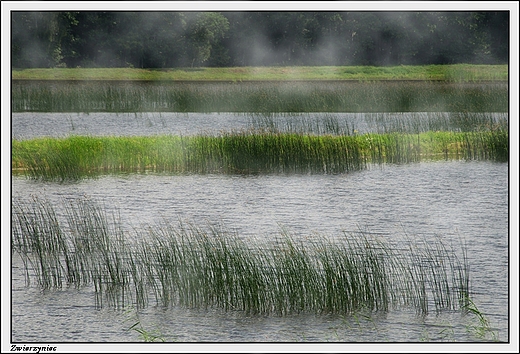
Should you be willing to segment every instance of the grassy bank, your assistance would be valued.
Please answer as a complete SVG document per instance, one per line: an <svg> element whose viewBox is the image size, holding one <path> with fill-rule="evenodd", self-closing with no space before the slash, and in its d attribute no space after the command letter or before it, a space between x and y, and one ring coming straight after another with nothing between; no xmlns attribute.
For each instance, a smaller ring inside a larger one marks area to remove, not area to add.
<svg viewBox="0 0 520 354"><path fill-rule="evenodd" d="M480 65L458 64L456 65L397 66L392 67L354 66L324 66L302 67L297 66L283 67L242 67L220 68L182 68L160 69L108 68L77 68L25 69L12 71L12 79L37 80L185 80L216 81L281 80L353 80L357 81L386 80L440 80L465 82L469 81L508 80L508 65Z"/></svg>
<svg viewBox="0 0 520 354"><path fill-rule="evenodd" d="M182 223L173 224L166 220L163 224L145 227L132 239L139 240L132 243L115 217L107 215L101 207L88 198L69 201L60 206L36 197L30 200L13 200L12 250L20 256L25 266L26 280L46 289L74 286L94 285L98 306L147 306L150 299L163 306L182 306L190 308L218 308L242 311L250 314L285 315L303 312L349 314L359 310L386 311L402 306L410 306L425 316L433 308L437 311L464 308L469 292L469 271L464 246L460 253L433 239L423 244L404 239L397 245L367 233L338 235L337 241L315 235L309 239L283 231L273 240L244 239L237 235L215 227L204 228ZM58 216L57 209L66 210L65 218Z"/></svg>
<svg viewBox="0 0 520 354"><path fill-rule="evenodd" d="M493 130L474 132L429 132L414 134L397 133L352 135L326 135L322 136L290 133L248 132L226 133L220 136L198 136L100 137L74 136L66 138L43 138L12 142L12 171L29 175L34 179L67 180L123 172L149 172L178 174L195 173L253 174L258 173L343 173L367 168L370 164L405 163L442 159L470 159L500 161L508 161L508 131L502 127Z"/></svg>

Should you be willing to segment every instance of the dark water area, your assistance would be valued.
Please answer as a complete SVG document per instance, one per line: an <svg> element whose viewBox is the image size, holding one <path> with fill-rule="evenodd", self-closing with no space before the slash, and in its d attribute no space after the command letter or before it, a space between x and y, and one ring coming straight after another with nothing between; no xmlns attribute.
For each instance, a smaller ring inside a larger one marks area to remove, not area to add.
<svg viewBox="0 0 520 354"><path fill-rule="evenodd" d="M129 237L135 237L136 232L163 220L184 220L200 225L220 225L245 238L254 237L269 239L279 234L282 227L304 239L321 235L333 238L339 234L360 231L371 233L390 241L406 236L416 240L441 240L457 249L460 242L465 242L470 266L470 289L473 301L490 322L490 327L502 342L509 339L509 266L508 163L450 161L374 167L364 171L338 175L268 175L246 176L200 175L178 176L142 174L108 176L66 184L36 182L22 177L12 177L12 197L25 199L35 195L47 198L58 206L65 200L87 197L100 202L108 212L118 212ZM418 316L413 308L393 309L385 313L364 313L351 316L305 314L285 316L252 316L236 311L225 312L219 309L164 308L151 304L139 312L140 321L147 330L159 330L165 340L183 342L302 342L308 341L371 342L421 342L428 341L471 342L481 340L468 328L477 320L456 310ZM141 340L135 331L128 331L133 313L108 307L96 308L93 287L73 288L42 292L36 285L26 286L20 260L13 256L12 277L12 341L43 342L129 342Z"/></svg>

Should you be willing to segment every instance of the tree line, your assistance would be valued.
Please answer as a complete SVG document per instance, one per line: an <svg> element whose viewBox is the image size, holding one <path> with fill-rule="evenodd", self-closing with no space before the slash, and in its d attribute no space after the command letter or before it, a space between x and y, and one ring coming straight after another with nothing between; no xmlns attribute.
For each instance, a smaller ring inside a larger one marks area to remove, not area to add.
<svg viewBox="0 0 520 354"><path fill-rule="evenodd" d="M31 12L11 12L11 56L13 68L49 67L134 67L138 68L209 67L305 65L411 65L467 63L476 64L507 64L509 56L509 11L487 12L273 12L132 12L127 11Z"/></svg>

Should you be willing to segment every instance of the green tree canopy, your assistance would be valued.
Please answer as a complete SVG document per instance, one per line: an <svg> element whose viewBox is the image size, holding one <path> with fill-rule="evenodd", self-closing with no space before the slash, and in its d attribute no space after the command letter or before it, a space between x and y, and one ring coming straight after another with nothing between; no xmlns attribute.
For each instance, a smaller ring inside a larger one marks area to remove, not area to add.
<svg viewBox="0 0 520 354"><path fill-rule="evenodd" d="M502 64L509 62L509 12L362 12L183 12L167 11L119 12L115 11L43 12L20 12L12 12L12 65L17 68L34 67L126 67L157 68L203 66L340 65L409 65L471 63Z"/></svg>

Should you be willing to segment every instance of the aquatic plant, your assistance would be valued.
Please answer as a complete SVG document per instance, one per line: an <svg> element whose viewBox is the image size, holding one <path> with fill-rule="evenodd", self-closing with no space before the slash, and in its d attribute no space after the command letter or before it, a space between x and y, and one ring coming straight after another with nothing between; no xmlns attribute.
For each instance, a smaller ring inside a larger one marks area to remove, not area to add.
<svg viewBox="0 0 520 354"><path fill-rule="evenodd" d="M127 316L126 322L130 321L134 323L126 330L130 331L134 331L138 333L141 339L145 342L167 342L164 336L159 329L154 328L152 329L148 329L144 327L140 318L139 314L139 310L131 307L124 312Z"/></svg>
<svg viewBox="0 0 520 354"><path fill-rule="evenodd" d="M508 131L502 128L492 130L484 130L472 132L429 132L414 134L395 133L352 135L322 135L247 131L223 133L219 136L195 136L103 137L73 136L66 138L42 138L12 142L12 172L25 174L35 179L64 181L96 176L107 173L132 172L149 172L178 174L189 173L214 173L237 174L272 173L342 173L365 169L371 164L396 163L406 163L439 159L455 159L508 161Z"/></svg>
<svg viewBox="0 0 520 354"><path fill-rule="evenodd" d="M456 250L447 247L438 239L422 243L404 239L394 244L365 232L341 234L332 239L317 235L307 236L294 234L282 229L279 236L273 239L247 239L218 227L205 228L181 222L174 224L167 220L161 224L146 227L132 238L128 232L123 232L116 217L111 219L104 209L88 198L66 203L66 217L56 218L58 214L51 202L35 198L31 200L13 199L12 249L24 260L27 282L34 277L41 288L60 288L66 285L83 286L94 284L98 306L147 306L150 295L160 306L181 306L191 308L218 308L244 311L251 314L334 313L346 314L364 309L371 311L388 311L399 306L410 306L425 315L433 308L437 311L460 308L467 303L465 294L469 294L469 269L466 257L457 255Z"/></svg>
<svg viewBox="0 0 520 354"><path fill-rule="evenodd" d="M65 257L64 264L61 258L62 255L70 255L70 251L66 240L66 236L59 223L54 209L51 204L37 198L31 199L33 200L13 204L12 209L14 220L12 227L12 251L16 251L20 255L25 267L26 282L30 283L31 277L28 270L32 270L39 285L43 288L61 287L65 278L71 280L67 276L66 268L70 265L69 257Z"/></svg>
<svg viewBox="0 0 520 354"><path fill-rule="evenodd" d="M498 342L499 338L498 334L492 328L488 319L478 308L472 299L466 294L464 294L463 302L464 304L462 308L466 314L474 315L477 321L477 324L468 325L467 328L468 332L474 334L477 338L487 340L489 339L494 342Z"/></svg>
<svg viewBox="0 0 520 354"><path fill-rule="evenodd" d="M237 82L180 82L170 81L152 82L112 81L27 81L14 81L12 85L12 112L226 112L413 112L508 112L509 91L507 83L498 82L473 84L465 83L414 81L385 81L363 82L328 81L287 82L281 81Z"/></svg>
<svg viewBox="0 0 520 354"><path fill-rule="evenodd" d="M258 132L324 135L353 135L371 133L383 134L390 133L405 133L414 134L432 131L442 131L463 132L497 130L508 130L508 113L456 112L398 112L394 113L362 113L358 114L324 113L319 114L313 113L252 113L248 114L250 128Z"/></svg>

